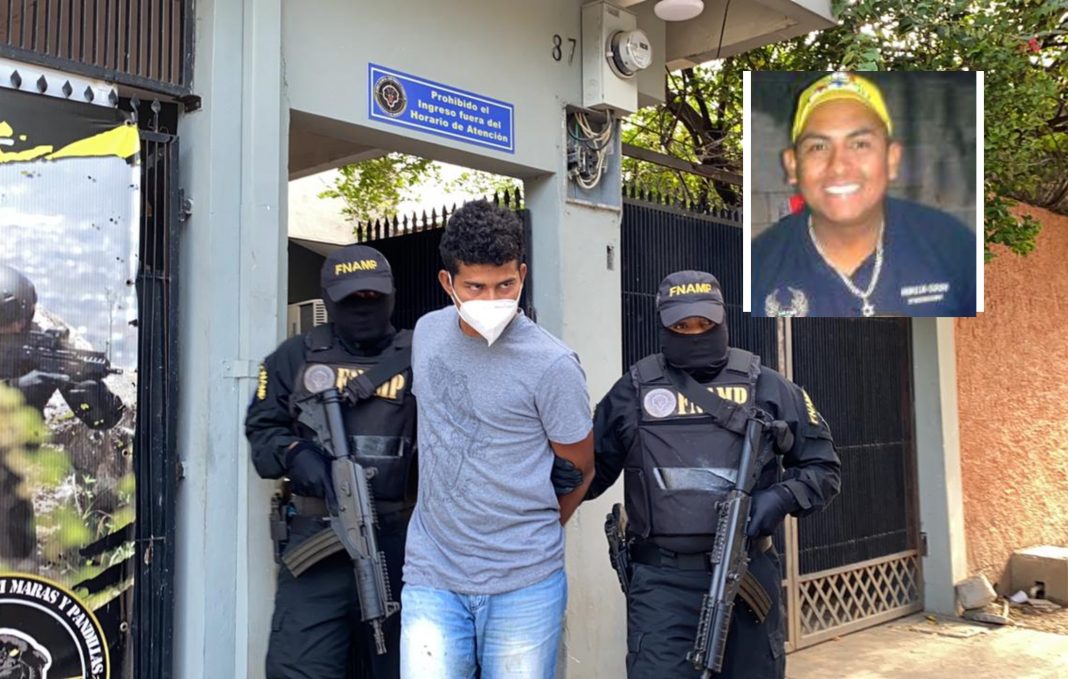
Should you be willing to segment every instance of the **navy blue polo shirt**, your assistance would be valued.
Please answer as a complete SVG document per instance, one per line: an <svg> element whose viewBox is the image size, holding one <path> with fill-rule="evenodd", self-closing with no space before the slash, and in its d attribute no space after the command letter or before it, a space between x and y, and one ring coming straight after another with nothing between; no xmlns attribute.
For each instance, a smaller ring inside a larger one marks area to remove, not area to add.
<svg viewBox="0 0 1068 679"><path fill-rule="evenodd" d="M963 317L976 315L976 238L974 233L955 218L941 211L903 200L887 198L885 206L884 254L881 275L869 299L876 315ZM808 232L810 212L808 208L800 213L784 218L754 240L752 246L752 316L810 316L839 317L862 316L862 300L851 292L836 272L817 251ZM859 290L866 291L874 273L875 256L874 252L853 274L852 281Z"/></svg>

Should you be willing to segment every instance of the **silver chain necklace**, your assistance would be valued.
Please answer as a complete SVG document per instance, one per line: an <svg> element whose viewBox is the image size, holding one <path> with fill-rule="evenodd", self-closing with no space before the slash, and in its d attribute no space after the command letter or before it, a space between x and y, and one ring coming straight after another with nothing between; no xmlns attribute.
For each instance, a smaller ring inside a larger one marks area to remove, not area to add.
<svg viewBox="0 0 1068 679"><path fill-rule="evenodd" d="M876 252L876 257L872 277L866 290L862 291L854 284L850 277L840 271L830 260L822 248L813 230L811 216L810 216L808 227L810 238L817 251L830 268L835 271L844 284L853 295L861 299L862 303L862 314L866 317L874 316L875 310L869 299L877 284L881 271L883 260L883 240L884 222L880 223Z"/></svg>

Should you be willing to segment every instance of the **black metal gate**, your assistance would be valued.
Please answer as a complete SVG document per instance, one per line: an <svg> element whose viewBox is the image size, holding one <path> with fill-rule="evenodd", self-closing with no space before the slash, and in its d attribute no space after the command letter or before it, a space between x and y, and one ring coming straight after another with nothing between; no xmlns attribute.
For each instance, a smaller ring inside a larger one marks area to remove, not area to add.
<svg viewBox="0 0 1068 679"><path fill-rule="evenodd" d="M193 0L8 0L0 3L0 56L37 64L110 82L174 96L188 95L191 91L195 11Z"/></svg>
<svg viewBox="0 0 1068 679"><path fill-rule="evenodd" d="M686 269L703 270L716 276L723 288L731 344L760 355L764 364L778 368L778 351L775 319L753 318L742 312L743 275L741 258L742 238L739 213L735 211L696 212L668 206L658 201L659 196L646 194L639 196L631 190L625 199L621 232L621 271L623 330L623 370L646 355L659 351L658 324L653 314L656 291L661 280L672 272Z"/></svg>
<svg viewBox="0 0 1068 679"><path fill-rule="evenodd" d="M878 318L862 320L836 319L794 319L787 326L791 376L809 392L832 429L842 462L842 493L826 510L797 522L797 559L788 565L787 579L793 610L791 636L802 647L922 609L921 564L915 470L911 344L911 327L909 319Z"/></svg>
<svg viewBox="0 0 1068 679"><path fill-rule="evenodd" d="M137 413L133 445L136 506L134 522L80 549L82 557L94 557L133 540L134 552L128 559L115 563L98 575L74 586L89 595L118 587L124 592L94 611L106 636L114 667L120 668L122 679L141 677L168 679L172 674L175 534L175 504L178 464L175 441L177 366L176 346L178 229L180 220L177 136L169 132L177 123L177 105L123 100L120 107L133 111L139 123L141 176L139 242L139 267L135 283L138 303ZM133 575L133 588L123 585Z"/></svg>
<svg viewBox="0 0 1068 679"><path fill-rule="evenodd" d="M179 148L177 135L168 132L175 129L177 112L175 105L154 102L140 106L142 182L141 193L140 266L137 283L139 314L138 416L135 449L137 492L135 602L131 629L134 641L133 676L166 679L172 676L176 487L178 476L178 459L175 445L177 365L177 284L180 201L178 168Z"/></svg>
<svg viewBox="0 0 1068 679"><path fill-rule="evenodd" d="M659 348L653 307L657 284L666 274L685 268L712 272L721 282L726 300L731 344L760 354L764 364L776 368L807 389L833 431L843 463L843 492L824 512L788 523L775 540L784 556L783 572L790 649L797 649L837 635L922 609L914 469L913 404L911 381L910 323L901 319L761 319L742 313L742 232L738 213L692 211L671 205L665 197L626 191L622 225L622 283L624 367Z"/></svg>
<svg viewBox="0 0 1068 679"><path fill-rule="evenodd" d="M419 317L428 312L448 305L450 301L438 282L437 273L442 267L438 248L447 219L458 208L455 204L451 209L445 208L420 215L387 218L359 225L356 241L379 249L390 263L397 292L397 305L394 311L393 323L396 328L413 328ZM291 291L299 285L303 292L291 297L290 302L318 297L318 272L325 258L321 253L325 250L340 246L323 247L317 253L290 241L289 278ZM532 224L530 211L522 207L522 198L519 191L493 195L490 201L514 210L523 222L526 243L530 243ZM533 273L529 271L519 304L531 318L537 318L532 305ZM293 247L302 248L303 252L296 253Z"/></svg>

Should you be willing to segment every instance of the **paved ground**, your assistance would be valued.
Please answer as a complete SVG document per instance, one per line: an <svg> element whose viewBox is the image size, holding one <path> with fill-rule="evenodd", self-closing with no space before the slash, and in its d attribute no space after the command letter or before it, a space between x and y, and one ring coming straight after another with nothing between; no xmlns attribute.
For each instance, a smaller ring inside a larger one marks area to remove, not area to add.
<svg viewBox="0 0 1068 679"><path fill-rule="evenodd" d="M1041 631L1052 632L1068 636L1068 607L1052 611L1047 611L1027 606L1020 606L1010 609L1010 616L1018 626Z"/></svg>
<svg viewBox="0 0 1068 679"><path fill-rule="evenodd" d="M1018 627L993 627L954 620L930 620L921 614L850 635L791 654L787 662L787 679L885 679L892 678L925 679L1068 679L1068 636Z"/></svg>

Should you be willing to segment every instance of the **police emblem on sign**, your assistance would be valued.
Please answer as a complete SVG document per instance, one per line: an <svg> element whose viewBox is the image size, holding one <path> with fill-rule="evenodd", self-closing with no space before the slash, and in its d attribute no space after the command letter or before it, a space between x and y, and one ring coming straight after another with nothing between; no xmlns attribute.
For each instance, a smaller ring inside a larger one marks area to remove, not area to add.
<svg viewBox="0 0 1068 679"><path fill-rule="evenodd" d="M662 388L658 388L650 391L645 395L643 402L643 406L645 410L651 417L658 418L663 418L673 413L677 406L677 397L672 391Z"/></svg>
<svg viewBox="0 0 1068 679"><path fill-rule="evenodd" d="M109 679L111 666L107 643L100 625L93 613L70 591L58 584L35 575L15 573L0 576L0 679L47 679L51 677L77 677L85 679Z"/></svg>
<svg viewBox="0 0 1068 679"><path fill-rule="evenodd" d="M384 76L375 83L374 90L374 98L379 107L388 115L392 117L397 117L405 111L407 103L407 97L403 85L396 79L390 76Z"/></svg>

